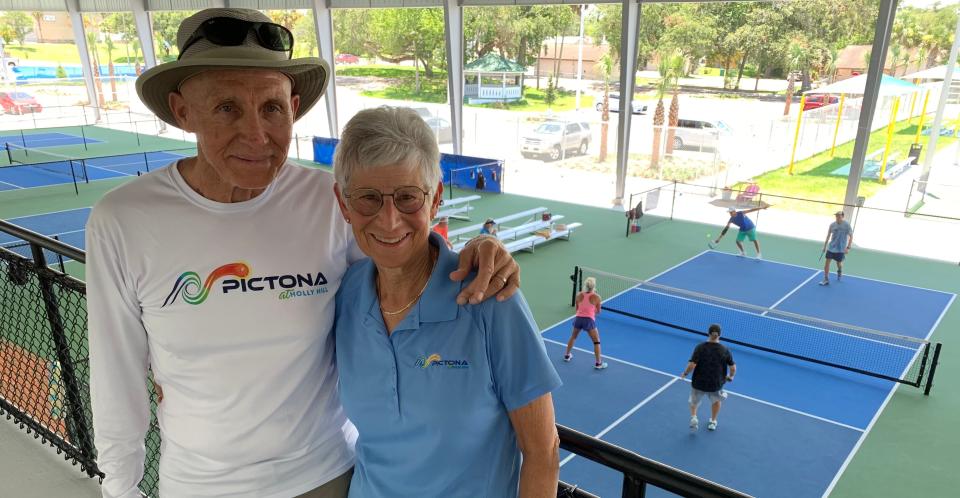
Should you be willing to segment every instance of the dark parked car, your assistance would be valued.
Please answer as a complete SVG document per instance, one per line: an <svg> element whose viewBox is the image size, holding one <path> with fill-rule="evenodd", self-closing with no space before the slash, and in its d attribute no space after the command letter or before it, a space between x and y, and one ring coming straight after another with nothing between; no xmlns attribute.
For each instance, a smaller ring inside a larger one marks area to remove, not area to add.
<svg viewBox="0 0 960 498"><path fill-rule="evenodd" d="M337 54L335 58L335 63L350 64L355 64L359 63L359 57L355 55L346 53Z"/></svg>
<svg viewBox="0 0 960 498"><path fill-rule="evenodd" d="M41 104L31 95L27 93L18 91L16 92L0 92L0 106L5 114L19 114L41 112L42 108Z"/></svg>

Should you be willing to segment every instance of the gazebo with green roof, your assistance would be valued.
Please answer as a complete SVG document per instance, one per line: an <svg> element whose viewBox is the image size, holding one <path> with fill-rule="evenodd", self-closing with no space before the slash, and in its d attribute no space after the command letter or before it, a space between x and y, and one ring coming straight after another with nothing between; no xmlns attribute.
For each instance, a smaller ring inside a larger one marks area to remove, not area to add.
<svg viewBox="0 0 960 498"><path fill-rule="evenodd" d="M469 104L494 102L513 101L522 99L523 77L526 70L522 65L491 52L463 66L464 68L464 96Z"/></svg>

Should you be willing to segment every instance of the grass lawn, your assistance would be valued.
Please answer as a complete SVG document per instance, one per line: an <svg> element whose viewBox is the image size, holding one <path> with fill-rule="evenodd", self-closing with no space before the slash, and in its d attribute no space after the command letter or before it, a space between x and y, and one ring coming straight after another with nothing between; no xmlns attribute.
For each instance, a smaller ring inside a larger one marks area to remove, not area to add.
<svg viewBox="0 0 960 498"><path fill-rule="evenodd" d="M773 194L829 202L842 203L845 196L847 181L847 176L837 176L830 174L835 170L850 162L853 152L854 140L837 146L834 157L830 158L829 150L795 163L793 176L788 174L788 166L768 172L753 179L760 185L762 194ZM905 159L917 131L917 124L909 124L906 119L897 123L891 144L890 153L896 153L897 161ZM779 208L825 214L834 211L835 207L818 203L786 199L771 198L768 202L774 204ZM859 194L868 199L885 187L878 180L863 178L860 183ZM867 154L883 148L886 141L887 127L871 132ZM941 150L953 144L957 140L952 137L940 136L937 143L937 149ZM920 143L925 146L918 163L922 164L927 153L926 147L929 136L921 135ZM746 188L746 183L740 183L732 188L741 189ZM933 118L931 114L926 123L931 123Z"/></svg>
<svg viewBox="0 0 960 498"><path fill-rule="evenodd" d="M80 64L80 56L76 45L71 43L26 43L22 46L18 45L5 45L5 51L8 57L18 58L21 65L29 65L34 61L50 62L64 64ZM126 44L122 42L115 42L113 53L115 63L127 63L127 57ZM99 57L102 64L106 64L108 60L108 55L105 45L98 43L97 48ZM130 63L135 63L137 56L137 52L130 46ZM162 57L162 53L157 55Z"/></svg>

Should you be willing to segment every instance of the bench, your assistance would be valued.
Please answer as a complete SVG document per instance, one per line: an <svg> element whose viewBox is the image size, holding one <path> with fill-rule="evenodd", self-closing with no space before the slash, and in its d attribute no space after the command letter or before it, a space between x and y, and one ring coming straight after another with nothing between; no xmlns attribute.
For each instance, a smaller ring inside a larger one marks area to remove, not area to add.
<svg viewBox="0 0 960 498"><path fill-rule="evenodd" d="M444 199L435 219L445 217L465 220L469 220L469 214L463 214L468 213L474 209L469 202L481 199L480 195L471 195L469 196L461 197L450 199Z"/></svg>
<svg viewBox="0 0 960 498"><path fill-rule="evenodd" d="M563 215L555 215L549 220L545 221L541 220L537 220L525 223L515 227L510 227L499 231L494 235L506 244L519 236L525 234L529 234L545 228L550 228L555 221L563 219ZM459 251L465 246L469 239L453 243L454 250Z"/></svg>
<svg viewBox="0 0 960 498"><path fill-rule="evenodd" d="M913 158L909 157L901 161L894 163L892 167L888 168L885 172L884 181L894 179L898 176L904 172L911 166L913 162Z"/></svg>
<svg viewBox="0 0 960 498"><path fill-rule="evenodd" d="M545 242L559 238L569 240L570 235L574 232L574 230L583 225L580 223L572 223L567 225L563 230L552 230L549 236L545 237L540 235L533 235L520 239L515 240L505 243L507 250L512 253L520 250L533 252L536 246Z"/></svg>
<svg viewBox="0 0 960 498"><path fill-rule="evenodd" d="M534 218L539 218L542 213L547 212L549 208L543 207L540 207L496 218L495 220L498 226L501 224L519 219ZM471 238L474 232L478 232L483 227L483 223L471 225L448 231L448 237L451 241L458 240L462 235L471 234Z"/></svg>

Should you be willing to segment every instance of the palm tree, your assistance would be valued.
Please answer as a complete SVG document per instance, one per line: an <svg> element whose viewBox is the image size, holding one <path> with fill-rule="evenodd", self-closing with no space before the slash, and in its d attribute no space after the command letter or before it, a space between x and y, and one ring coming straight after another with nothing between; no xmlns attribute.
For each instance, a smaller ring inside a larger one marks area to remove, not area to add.
<svg viewBox="0 0 960 498"><path fill-rule="evenodd" d="M42 22L43 12L34 11L30 13L36 21L37 29L38 43L44 43L44 36L42 30Z"/></svg>
<svg viewBox="0 0 960 498"><path fill-rule="evenodd" d="M108 32L105 38L105 42L108 53L108 72L112 96L112 101L114 102L118 101L117 94L113 56L113 50L115 49L115 45L109 33Z"/></svg>
<svg viewBox="0 0 960 498"><path fill-rule="evenodd" d="M683 74L683 66L684 62L682 57L678 55L672 55L668 61L668 70L669 74L672 79L672 96L668 121L668 129L666 141L666 154L672 154L674 146L674 140L676 128L679 120L679 106L678 93L679 87L678 83L679 79Z"/></svg>
<svg viewBox="0 0 960 498"><path fill-rule="evenodd" d="M609 86L614 64L612 58L608 52L601 57L597 63L603 78L604 90L602 105L600 148L598 162L604 162L607 156L608 150L607 144L608 140L609 116Z"/></svg>
<svg viewBox="0 0 960 498"><path fill-rule="evenodd" d="M663 100L663 96L673 87L675 78L670 61L670 56L661 54L658 70L660 77L656 85L658 101L653 122L654 127L653 140L653 146L651 160L651 168L656 168L659 163L659 154L665 116Z"/></svg>
<svg viewBox="0 0 960 498"><path fill-rule="evenodd" d="M807 54L806 47L800 41L795 39L790 42L788 49L787 59L789 75L785 106L783 115L789 115L790 106L792 102L793 95L795 88L795 79L796 73L807 59Z"/></svg>

